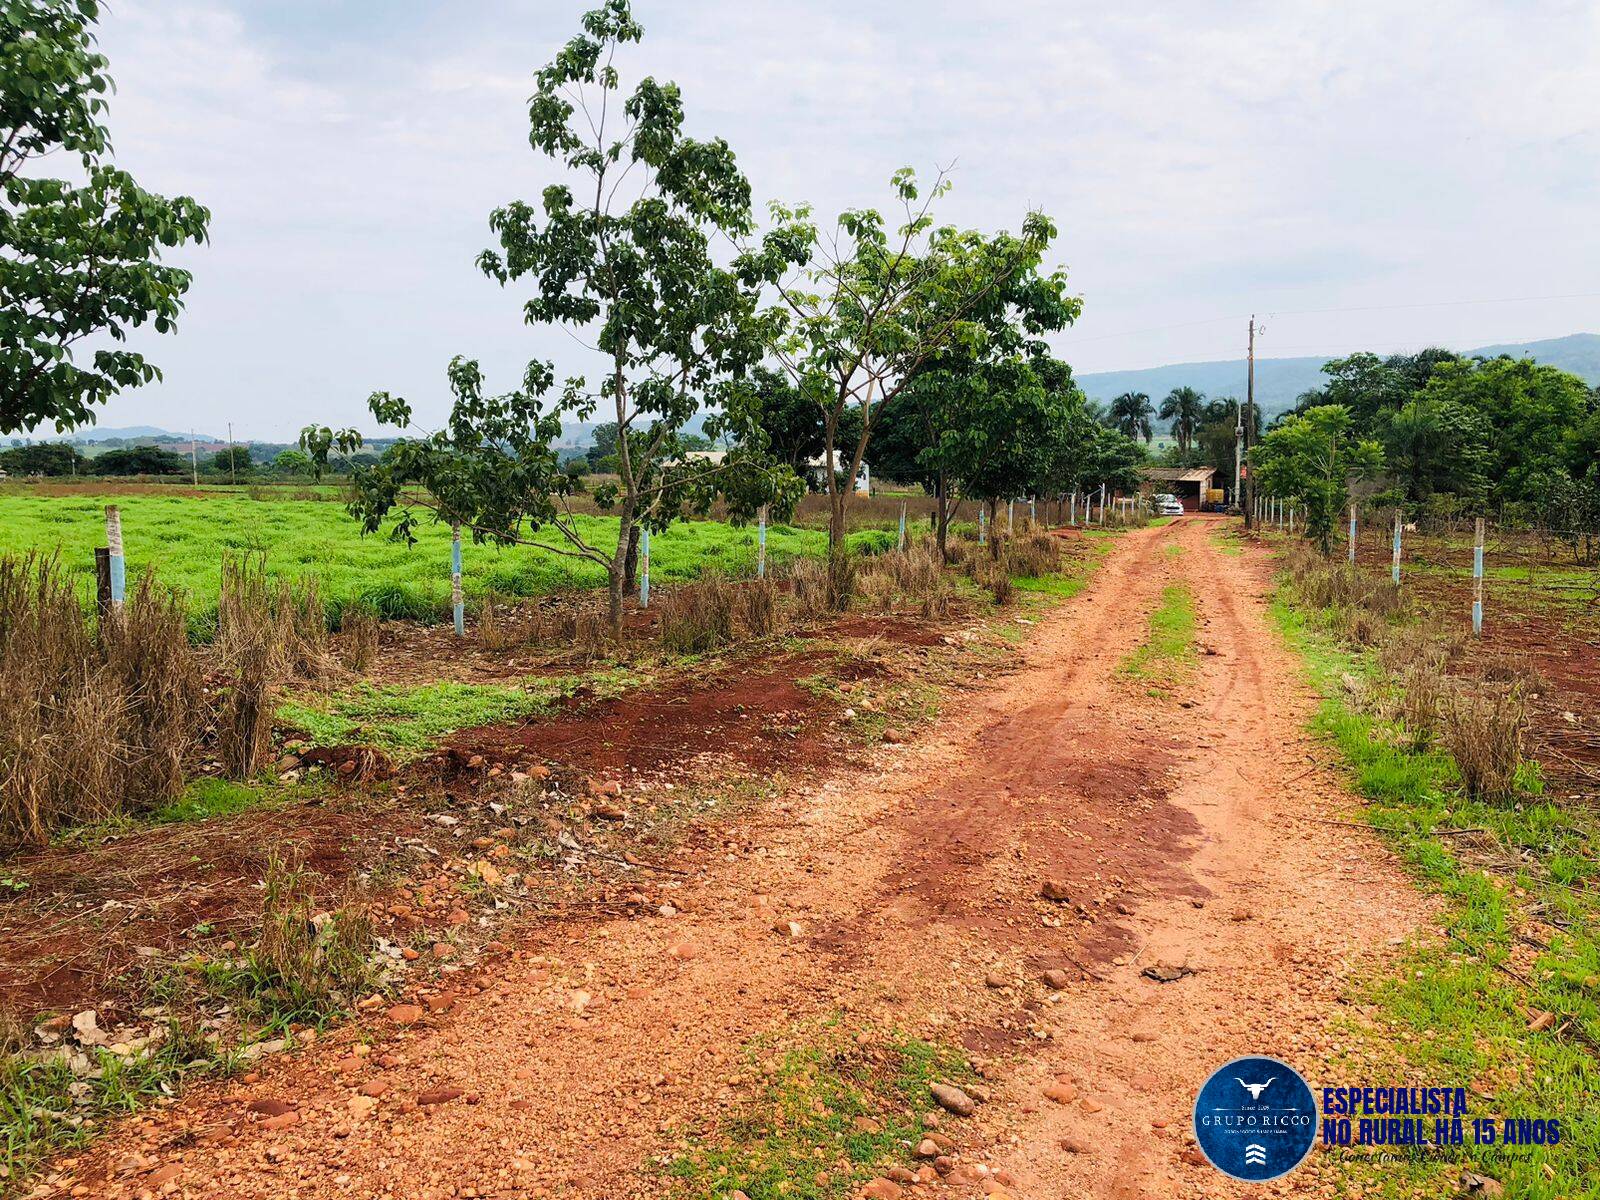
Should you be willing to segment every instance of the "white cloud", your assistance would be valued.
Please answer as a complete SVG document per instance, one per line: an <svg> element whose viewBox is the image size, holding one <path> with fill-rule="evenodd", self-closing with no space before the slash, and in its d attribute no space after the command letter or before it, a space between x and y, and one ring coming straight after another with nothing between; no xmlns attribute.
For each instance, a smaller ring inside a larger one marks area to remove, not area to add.
<svg viewBox="0 0 1600 1200"><path fill-rule="evenodd" d="M745 3L634 0L648 33L625 64L681 83L694 130L729 137L761 198L812 199L820 211L887 202L885 179L896 166L959 163L945 216L985 227L1014 226L1029 205L1049 211L1063 231L1059 253L1088 302L1083 323L1059 345L1080 370L1237 354L1243 331L1201 318L1244 312L1594 291L1600 244L1589 232L1600 183L1600 7L1575 1L1144 2L1114 6L1019 0L1003 6L905 0L749 0ZM470 6L329 6L217 0L121 0L106 16L102 40L120 86L111 121L121 158L149 187L194 194L214 209L213 245L183 256L197 275L180 335L149 343L168 380L115 401L102 421L213 425L230 418L247 434L288 436L304 420L357 421L369 390L390 387L442 412L443 366L453 352L473 353L505 380L537 353L579 368L570 341L521 326L516 303L472 268L492 206L539 191L551 172L526 146L525 107L533 70L575 30L580 4L502 0ZM1553 302L1282 318L1264 343L1266 353L1441 342L1465 344L1600 328L1600 306Z"/></svg>

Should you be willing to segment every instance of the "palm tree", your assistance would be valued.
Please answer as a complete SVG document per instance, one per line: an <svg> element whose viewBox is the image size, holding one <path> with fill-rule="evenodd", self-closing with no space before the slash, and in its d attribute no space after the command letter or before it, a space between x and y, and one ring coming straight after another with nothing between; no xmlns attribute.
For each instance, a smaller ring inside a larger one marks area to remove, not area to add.
<svg viewBox="0 0 1600 1200"><path fill-rule="evenodd" d="M1204 395L1191 387L1184 386L1173 389L1162 402L1159 415L1162 420L1172 420L1171 431L1177 441L1181 452L1187 453L1194 441L1204 410Z"/></svg>
<svg viewBox="0 0 1600 1200"><path fill-rule="evenodd" d="M1142 437L1147 444L1152 441L1154 431L1153 420L1155 411L1148 395L1141 392L1128 392L1118 396L1112 401L1109 413L1110 424L1129 439Z"/></svg>

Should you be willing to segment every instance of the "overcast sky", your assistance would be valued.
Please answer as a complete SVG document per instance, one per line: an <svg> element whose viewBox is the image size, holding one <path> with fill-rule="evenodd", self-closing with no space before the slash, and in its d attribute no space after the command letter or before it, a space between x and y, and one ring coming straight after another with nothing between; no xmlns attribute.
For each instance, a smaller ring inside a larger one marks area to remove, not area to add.
<svg viewBox="0 0 1600 1200"><path fill-rule="evenodd" d="M647 36L622 65L680 83L694 133L729 138L759 199L812 200L820 212L886 203L893 169L957 164L944 219L991 230L1016 227L1029 206L1043 208L1062 230L1056 256L1085 300L1084 317L1057 349L1080 372L1241 355L1248 312L1265 315L1264 356L1504 342L1599 330L1600 277L1600 5L1589 1L1179 0L1172 2L865 0L634 0ZM110 119L119 159L147 188L192 194L213 210L212 243L182 257L196 275L178 335L144 341L167 380L112 401L100 425L148 424L287 439L306 421L360 422L371 389L403 392L430 418L445 412L444 365L457 352L481 358L493 381L511 386L529 356L556 356L561 373L588 366L572 341L520 325L519 301L474 269L495 205L536 195L552 172L527 146L525 105L532 73L575 31L584 0L109 0L100 38L119 88Z"/></svg>

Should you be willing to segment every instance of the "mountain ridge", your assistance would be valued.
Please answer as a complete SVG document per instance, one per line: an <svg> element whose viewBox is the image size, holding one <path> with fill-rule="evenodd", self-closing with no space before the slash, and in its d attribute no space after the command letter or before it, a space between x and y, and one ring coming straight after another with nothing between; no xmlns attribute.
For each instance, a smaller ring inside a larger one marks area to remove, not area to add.
<svg viewBox="0 0 1600 1200"><path fill-rule="evenodd" d="M1191 385L1211 398L1226 396L1244 397L1248 361L1241 359L1200 361L1129 370L1074 374L1079 385L1090 398L1104 403L1125 392L1144 392L1157 402L1175 387ZM1462 352L1469 357L1529 357L1580 376L1591 386L1600 385L1600 334L1579 333L1557 338L1485 346ZM1321 368L1330 359L1324 355L1287 358L1257 358L1256 363L1256 397L1268 418L1291 407L1298 395L1325 382Z"/></svg>

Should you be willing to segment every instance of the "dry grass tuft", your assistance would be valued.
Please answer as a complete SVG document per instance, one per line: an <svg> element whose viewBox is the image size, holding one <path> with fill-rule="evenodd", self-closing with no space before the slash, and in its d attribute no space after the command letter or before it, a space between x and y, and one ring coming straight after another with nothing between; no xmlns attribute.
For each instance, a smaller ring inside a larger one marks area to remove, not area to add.
<svg viewBox="0 0 1600 1200"><path fill-rule="evenodd" d="M1458 767L1464 789L1475 799L1491 801L1505 800L1515 794L1518 771L1523 762L1528 720L1522 690L1514 686L1496 689L1459 686L1447 693L1443 706L1443 741Z"/></svg>
<svg viewBox="0 0 1600 1200"><path fill-rule="evenodd" d="M663 594L659 612L662 645L679 653L702 653L743 637L764 637L782 628L777 585L766 579L734 582L721 575L710 575Z"/></svg>
<svg viewBox="0 0 1600 1200"><path fill-rule="evenodd" d="M796 559L789 569L789 576L792 583L796 614L799 619L806 621L816 620L828 612L828 575L826 566L822 561L811 559Z"/></svg>
<svg viewBox="0 0 1600 1200"><path fill-rule="evenodd" d="M337 646L342 664L351 671L360 674L366 673L375 659L380 639L380 618L375 610L365 605L349 605L342 610Z"/></svg>
<svg viewBox="0 0 1600 1200"><path fill-rule="evenodd" d="M187 644L186 616L181 598L144 576L120 612L107 618L96 637L84 616L75 587L54 557L0 555L0 841L40 843L61 826L149 808L174 794L182 786L182 765L198 734L203 694L199 670Z"/></svg>

